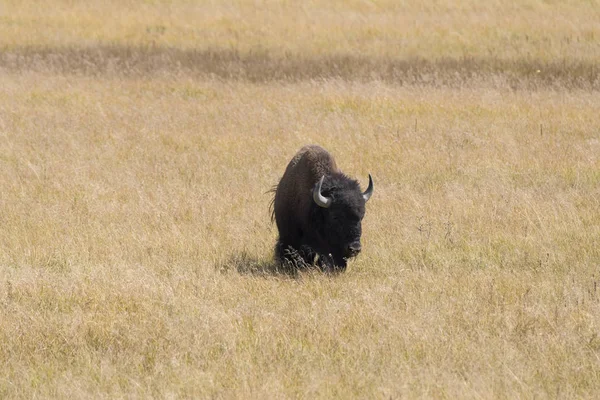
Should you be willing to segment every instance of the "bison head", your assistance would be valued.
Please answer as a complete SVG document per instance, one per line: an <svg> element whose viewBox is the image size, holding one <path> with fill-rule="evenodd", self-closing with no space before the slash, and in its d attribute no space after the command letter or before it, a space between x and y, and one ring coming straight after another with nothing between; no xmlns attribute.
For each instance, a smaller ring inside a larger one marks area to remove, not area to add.
<svg viewBox="0 0 600 400"><path fill-rule="evenodd" d="M373 181L369 174L369 186L365 192L361 191L358 182L340 173L329 176L323 176L315 185L313 192L312 222L316 225L318 248L317 253L328 255L320 262L331 268L345 268L348 259L359 254L361 250L361 222L365 213L365 205L373 193Z"/></svg>

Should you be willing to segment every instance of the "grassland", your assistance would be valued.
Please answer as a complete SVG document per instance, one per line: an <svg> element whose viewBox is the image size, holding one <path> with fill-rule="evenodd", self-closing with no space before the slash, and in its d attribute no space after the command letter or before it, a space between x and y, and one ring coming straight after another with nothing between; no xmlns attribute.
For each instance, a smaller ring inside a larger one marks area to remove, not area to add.
<svg viewBox="0 0 600 400"><path fill-rule="evenodd" d="M55 2L50 10L33 3L7 0L0 7L0 398L594 398L600 390L600 205L600 31L598 2L431 2L241 2ZM306 143L320 143L335 155L340 166L363 183L371 172L376 187L363 224L364 253L339 277L307 272L293 276L277 273L271 261L276 230L269 217L270 190L296 150Z"/></svg>

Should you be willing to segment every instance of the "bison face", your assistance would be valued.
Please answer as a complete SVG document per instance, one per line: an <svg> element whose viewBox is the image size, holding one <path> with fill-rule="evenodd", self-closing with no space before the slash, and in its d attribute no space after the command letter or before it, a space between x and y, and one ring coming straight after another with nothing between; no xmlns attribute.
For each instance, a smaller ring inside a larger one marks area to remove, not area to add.
<svg viewBox="0 0 600 400"><path fill-rule="evenodd" d="M359 254L361 250L361 237L362 231L361 222L365 214L364 200L362 204L350 204L343 202L337 204L333 204L331 208L324 210L325 214L325 221L324 232L331 251L330 252L336 261L353 257Z"/></svg>
<svg viewBox="0 0 600 400"><path fill-rule="evenodd" d="M327 256L332 259L324 262L342 268L346 267L347 259L357 256L361 250L361 222L365 214L365 205L372 193L373 187L372 180L369 175L369 188L363 194L357 182L342 175L338 177L331 177L327 180L322 179L315 186L313 191L315 218L312 220L316 222L319 235L318 252L322 255Z"/></svg>

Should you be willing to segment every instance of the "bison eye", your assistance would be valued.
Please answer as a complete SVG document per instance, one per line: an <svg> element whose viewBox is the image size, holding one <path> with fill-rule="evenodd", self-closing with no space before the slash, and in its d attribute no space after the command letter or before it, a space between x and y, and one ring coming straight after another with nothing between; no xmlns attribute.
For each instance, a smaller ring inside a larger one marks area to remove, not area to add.
<svg viewBox="0 0 600 400"><path fill-rule="evenodd" d="M331 216L331 220L335 222L339 222L341 219L341 218L337 213L333 213Z"/></svg>

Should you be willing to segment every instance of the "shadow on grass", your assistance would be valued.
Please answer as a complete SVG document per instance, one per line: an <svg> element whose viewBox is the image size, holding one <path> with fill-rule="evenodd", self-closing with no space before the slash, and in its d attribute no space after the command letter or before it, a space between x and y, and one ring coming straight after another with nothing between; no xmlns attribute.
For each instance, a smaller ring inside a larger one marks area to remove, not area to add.
<svg viewBox="0 0 600 400"><path fill-rule="evenodd" d="M273 260L265 260L259 259L245 252L231 255L228 259L216 265L216 269L223 273L231 271L235 271L242 275L247 275L267 277L270 276L286 278L297 278L299 274L298 268L294 268L293 266L280 263Z"/></svg>
<svg viewBox="0 0 600 400"><path fill-rule="evenodd" d="M228 49L183 49L155 46L92 45L88 47L22 47L0 52L0 68L9 71L22 71L26 70L81 74L95 76L104 74L133 75L172 72L180 74L200 74L227 80L237 80L254 82L319 80L333 78L351 81L369 81L378 80L400 84L415 84L419 85L461 87L483 79L494 84L503 82L513 88L530 89L548 87L556 87L598 90L600 83L598 64L594 61L559 59L548 61L522 59L506 60L493 56L481 58L471 57L443 57L434 60L383 56L377 57L353 54L327 54L316 56L297 54L278 56L265 51L252 51L244 52Z"/></svg>

